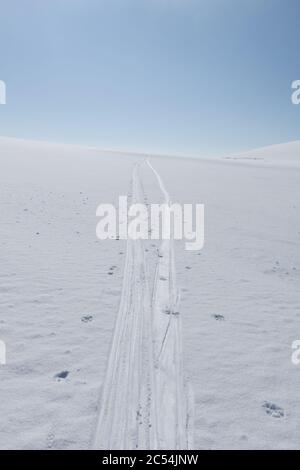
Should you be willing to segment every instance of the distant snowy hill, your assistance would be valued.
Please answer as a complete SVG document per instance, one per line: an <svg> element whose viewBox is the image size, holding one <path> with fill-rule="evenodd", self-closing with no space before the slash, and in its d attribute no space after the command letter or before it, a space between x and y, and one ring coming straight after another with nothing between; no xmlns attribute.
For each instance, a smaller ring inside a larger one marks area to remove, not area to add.
<svg viewBox="0 0 300 470"><path fill-rule="evenodd" d="M250 161L259 163L259 162L265 165L277 166L300 167L300 140L286 143L268 146L244 152L231 156L225 157L226 159L244 161Z"/></svg>

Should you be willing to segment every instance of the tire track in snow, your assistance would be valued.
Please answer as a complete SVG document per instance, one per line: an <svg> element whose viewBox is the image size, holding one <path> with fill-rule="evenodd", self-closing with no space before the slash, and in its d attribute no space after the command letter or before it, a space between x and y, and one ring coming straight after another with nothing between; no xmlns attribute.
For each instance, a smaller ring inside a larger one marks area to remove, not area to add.
<svg viewBox="0 0 300 470"><path fill-rule="evenodd" d="M170 239L162 240L159 250L159 256L155 275L152 299L154 345L155 379L157 402L157 436L159 449L193 449L193 396L191 386L184 379L181 324L181 316L179 310L180 297L176 281L173 234L171 233ZM164 197L164 203L171 207L171 200L161 177L149 161L147 159L147 164L154 174Z"/></svg>
<svg viewBox="0 0 300 470"><path fill-rule="evenodd" d="M127 242L127 249L121 300L115 328L101 400L101 406L93 444L93 449L181 449L192 448L190 433L191 425L183 379L180 315L176 315L179 301L176 285L173 246L172 240L162 240L156 271L152 299L149 292L149 282L143 240L129 240ZM132 203L142 203L142 187L139 175L139 167L137 163L133 170L131 186ZM150 163L146 161L156 176L165 199L170 205L170 199L161 179ZM169 281L161 281L162 277Z"/></svg>
<svg viewBox="0 0 300 470"><path fill-rule="evenodd" d="M98 421L93 444L93 449L134 449L139 448L148 449L157 447L156 438L155 407L153 359L151 324L151 307L144 251L141 240L132 240L128 239L121 301L117 318L101 400L101 409ZM140 202L140 192L138 174L138 165L134 166L131 185L132 203Z"/></svg>

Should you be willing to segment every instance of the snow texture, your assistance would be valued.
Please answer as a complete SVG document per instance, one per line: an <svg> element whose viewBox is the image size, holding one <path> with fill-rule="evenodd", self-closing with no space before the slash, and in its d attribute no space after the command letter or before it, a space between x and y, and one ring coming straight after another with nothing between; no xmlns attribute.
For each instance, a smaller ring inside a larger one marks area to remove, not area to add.
<svg viewBox="0 0 300 470"><path fill-rule="evenodd" d="M300 337L300 210L300 142L284 144L221 159L203 159L148 157L114 152L102 152L96 149L0 138L0 208L0 339L6 342L7 363L0 366L0 448L5 449L85 449L93 447L131 447L221 449L299 449L300 411L299 403L300 367L291 362L292 342ZM201 252L185 251L183 242L156 242L151 240L139 243L121 240L99 241L96 237L96 208L101 203L118 203L118 196L127 194L133 199L149 203L167 201L205 204L205 246Z"/></svg>

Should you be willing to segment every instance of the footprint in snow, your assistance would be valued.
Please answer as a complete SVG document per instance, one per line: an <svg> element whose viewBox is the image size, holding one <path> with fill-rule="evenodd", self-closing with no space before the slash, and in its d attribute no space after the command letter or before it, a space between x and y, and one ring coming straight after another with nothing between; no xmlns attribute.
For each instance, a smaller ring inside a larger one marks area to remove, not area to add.
<svg viewBox="0 0 300 470"><path fill-rule="evenodd" d="M273 403L265 401L262 406L267 414L275 418L280 418L284 417L284 409L277 405Z"/></svg>
<svg viewBox="0 0 300 470"><path fill-rule="evenodd" d="M215 314L213 315L212 315L215 320L220 321L224 321L225 319L225 317L223 315L219 314Z"/></svg>
<svg viewBox="0 0 300 470"><path fill-rule="evenodd" d="M65 370L66 371L62 371L54 375L54 378L58 379L60 381L62 379L68 378L66 377L69 375L69 371Z"/></svg>
<svg viewBox="0 0 300 470"><path fill-rule="evenodd" d="M83 322L88 322L92 321L93 317L92 315L86 315L82 317L81 320Z"/></svg>

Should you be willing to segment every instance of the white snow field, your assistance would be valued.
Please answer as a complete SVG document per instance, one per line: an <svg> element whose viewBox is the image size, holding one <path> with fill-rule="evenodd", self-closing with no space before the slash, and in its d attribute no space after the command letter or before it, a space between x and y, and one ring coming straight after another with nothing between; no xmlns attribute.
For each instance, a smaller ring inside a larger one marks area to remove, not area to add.
<svg viewBox="0 0 300 470"><path fill-rule="evenodd" d="M0 365L0 448L7 449L169 448L224 449L300 449L300 367L291 363L292 342L300 337L300 165L300 142L279 145L220 159L201 159L150 157L102 151L97 149L0 138L0 340L5 341L7 350L6 365ZM100 240L96 238L96 208L101 203L118 203L119 195L127 195L134 201L205 203L205 245L202 251L185 251L183 242Z"/></svg>

